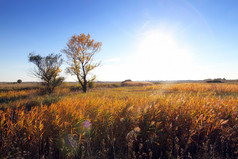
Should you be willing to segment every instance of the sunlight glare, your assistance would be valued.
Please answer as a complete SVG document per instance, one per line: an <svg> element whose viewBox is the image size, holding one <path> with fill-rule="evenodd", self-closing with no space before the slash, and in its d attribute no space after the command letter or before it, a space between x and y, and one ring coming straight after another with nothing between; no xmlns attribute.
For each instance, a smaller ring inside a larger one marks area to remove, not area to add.
<svg viewBox="0 0 238 159"><path fill-rule="evenodd" d="M189 50L186 46L181 44L171 33L167 33L163 31L157 30L151 30L144 32L141 36L141 40L139 41L136 54L134 54L132 62L131 67L135 70L133 76L137 79L145 80L150 79L156 80L161 79L169 79L167 80L180 79L189 78L191 70L193 59L192 55Z"/></svg>

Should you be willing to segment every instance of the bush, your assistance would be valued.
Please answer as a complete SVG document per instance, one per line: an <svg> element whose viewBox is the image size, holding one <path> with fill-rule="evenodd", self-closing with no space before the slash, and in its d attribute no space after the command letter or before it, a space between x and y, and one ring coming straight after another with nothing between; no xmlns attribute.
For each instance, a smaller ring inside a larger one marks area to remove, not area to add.
<svg viewBox="0 0 238 159"><path fill-rule="evenodd" d="M19 79L17 81L18 84L22 83L22 81L23 80Z"/></svg>
<svg viewBox="0 0 238 159"><path fill-rule="evenodd" d="M91 88L95 88L96 86L95 82L93 81L89 81L88 83L88 87Z"/></svg>

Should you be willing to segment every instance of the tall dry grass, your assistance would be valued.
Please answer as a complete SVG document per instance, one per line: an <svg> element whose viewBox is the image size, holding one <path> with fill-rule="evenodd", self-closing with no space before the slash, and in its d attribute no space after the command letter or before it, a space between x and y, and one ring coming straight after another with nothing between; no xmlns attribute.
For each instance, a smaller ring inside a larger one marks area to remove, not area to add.
<svg viewBox="0 0 238 159"><path fill-rule="evenodd" d="M66 96L61 100L50 105L34 107L29 112L24 109L13 109L9 108L4 111L0 111L0 118L1 122L0 133L0 158L14 158L18 157L31 158L238 158L238 100L237 95L238 89L237 85L223 84L173 84L171 85L165 85L141 87L127 87L102 90L92 91L87 94L73 94Z"/></svg>

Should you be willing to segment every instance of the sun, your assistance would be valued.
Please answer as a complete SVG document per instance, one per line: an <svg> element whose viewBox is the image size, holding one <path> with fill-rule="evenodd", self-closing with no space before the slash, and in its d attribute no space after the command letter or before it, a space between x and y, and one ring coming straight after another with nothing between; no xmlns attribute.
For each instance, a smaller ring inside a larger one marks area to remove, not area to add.
<svg viewBox="0 0 238 159"><path fill-rule="evenodd" d="M140 35L140 39L137 46L137 50L133 57L132 63L131 64L134 69L134 75L138 79L144 80L151 79L165 79L169 80L182 79L188 78L191 72L191 68L193 64L193 59L192 55L189 51L189 49L172 34L162 30L163 31L154 29L153 30L149 30Z"/></svg>
<svg viewBox="0 0 238 159"><path fill-rule="evenodd" d="M185 42L181 40L172 32L167 31L163 29L151 29L140 33L137 37L136 43L133 47L135 52L128 52L128 56L120 58L116 63L114 58L112 62L97 69L97 76L101 79L105 79L111 81L121 81L126 79L139 80L139 81L146 80L182 80L197 79L198 69L199 68L195 63L195 57L190 48Z"/></svg>

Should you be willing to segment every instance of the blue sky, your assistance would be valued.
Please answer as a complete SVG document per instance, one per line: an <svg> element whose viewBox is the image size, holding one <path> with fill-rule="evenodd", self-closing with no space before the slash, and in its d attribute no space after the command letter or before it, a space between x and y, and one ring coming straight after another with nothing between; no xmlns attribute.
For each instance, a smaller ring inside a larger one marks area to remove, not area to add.
<svg viewBox="0 0 238 159"><path fill-rule="evenodd" d="M45 56L51 53L61 53L70 37L75 34L89 33L92 38L103 43L102 50L96 55L95 59L101 62L101 66L94 70L98 80L105 81L120 81L125 79L140 80L180 80L214 78L238 79L238 5L238 1L234 0L121 0L31 0L0 0L0 82L7 81L16 81L21 78L24 81L38 81L37 78L32 77L31 72L35 65L28 62L28 53L33 52ZM62 75L66 77L67 81L76 81L75 77L66 74L64 70L66 63L62 67Z"/></svg>

